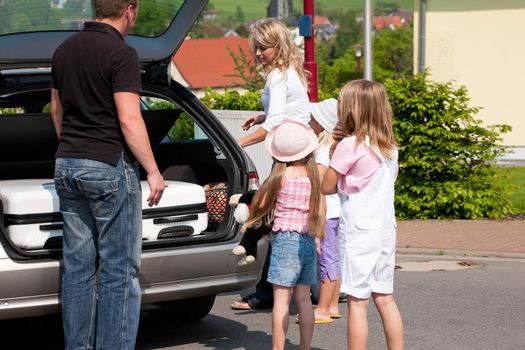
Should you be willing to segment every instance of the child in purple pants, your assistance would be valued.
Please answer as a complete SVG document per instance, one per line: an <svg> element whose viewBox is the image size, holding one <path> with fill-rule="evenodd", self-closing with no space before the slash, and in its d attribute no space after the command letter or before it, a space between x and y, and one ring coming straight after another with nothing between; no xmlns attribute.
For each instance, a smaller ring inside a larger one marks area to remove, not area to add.
<svg viewBox="0 0 525 350"><path fill-rule="evenodd" d="M340 209L340 200L337 194L326 196L326 206L327 210L326 215L325 236L319 240L320 250L318 256L321 286L318 305L315 310L315 323L332 323L334 318L340 318L338 303L339 299L340 271L338 248L338 232ZM322 179L330 163L329 154L333 139L331 134L337 122L337 101L334 99L328 99L318 103L311 103L311 126L318 136L320 147L316 150L315 157L319 173Z"/></svg>

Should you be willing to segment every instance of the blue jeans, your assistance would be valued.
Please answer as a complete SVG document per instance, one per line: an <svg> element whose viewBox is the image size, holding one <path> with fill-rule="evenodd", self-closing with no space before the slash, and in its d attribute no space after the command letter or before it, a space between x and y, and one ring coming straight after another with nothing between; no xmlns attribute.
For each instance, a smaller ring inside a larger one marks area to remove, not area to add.
<svg viewBox="0 0 525 350"><path fill-rule="evenodd" d="M141 252L141 193L137 163L130 164L123 155L116 166L88 159L57 158L55 169L55 184L60 200L60 209L64 219L62 288L61 299L64 325L65 349L134 349L139 322L141 291L138 278ZM98 289L96 273L100 267Z"/></svg>

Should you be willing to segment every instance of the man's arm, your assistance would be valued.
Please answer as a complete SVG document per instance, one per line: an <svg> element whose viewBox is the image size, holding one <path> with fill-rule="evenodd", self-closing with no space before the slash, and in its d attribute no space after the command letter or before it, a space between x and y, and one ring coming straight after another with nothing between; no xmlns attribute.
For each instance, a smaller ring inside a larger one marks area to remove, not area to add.
<svg viewBox="0 0 525 350"><path fill-rule="evenodd" d="M114 95L119 121L125 140L131 151L141 165L145 170L147 174L147 179L151 192L147 200L150 207L158 204L162 196L165 187L163 179L155 161L144 122L140 112L140 101L139 94L135 92L116 92Z"/></svg>
<svg viewBox="0 0 525 350"><path fill-rule="evenodd" d="M63 109L60 100L58 90L53 88L52 90L51 88L51 107L50 105L51 112L51 116L54 126L57 137L60 138L61 130L63 115Z"/></svg>

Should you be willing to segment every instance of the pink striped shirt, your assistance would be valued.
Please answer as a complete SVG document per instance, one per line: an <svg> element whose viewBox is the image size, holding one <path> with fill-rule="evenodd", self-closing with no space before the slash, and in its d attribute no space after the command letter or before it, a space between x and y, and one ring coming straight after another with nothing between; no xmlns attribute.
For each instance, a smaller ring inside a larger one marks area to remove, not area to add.
<svg viewBox="0 0 525 350"><path fill-rule="evenodd" d="M302 177L286 178L285 176L285 181L277 196L276 205L274 216L274 221L272 231L296 231L300 233L308 233L308 219L311 189L311 184L308 177Z"/></svg>

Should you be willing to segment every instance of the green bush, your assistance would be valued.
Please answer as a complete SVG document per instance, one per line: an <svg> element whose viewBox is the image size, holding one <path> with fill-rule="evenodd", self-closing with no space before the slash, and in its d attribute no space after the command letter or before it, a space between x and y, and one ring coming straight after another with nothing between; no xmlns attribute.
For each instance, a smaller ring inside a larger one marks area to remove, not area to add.
<svg viewBox="0 0 525 350"><path fill-rule="evenodd" d="M260 92L245 92L242 96L238 91L226 89L223 94L210 89L206 89L205 96L200 99L209 109L226 110L235 110L258 111L262 111L263 107L260 100L261 96Z"/></svg>
<svg viewBox="0 0 525 350"><path fill-rule="evenodd" d="M0 115L5 114L17 114L24 113L24 109L19 107L16 107L12 108L0 108Z"/></svg>
<svg viewBox="0 0 525 350"><path fill-rule="evenodd" d="M485 127L474 116L480 109L468 106L469 98L465 87L454 88L451 83L441 83L431 82L426 74L419 74L412 78L405 78L398 80L387 80L385 83L394 113L394 125L397 139L399 143L399 156L400 171L396 186L396 209L398 218L437 219L447 218L464 219L495 218L509 216L513 211L512 206L502 195L508 188L508 182L496 173L495 158L505 153L505 148L497 143L501 141L500 135L511 130L509 125L496 125Z"/></svg>

